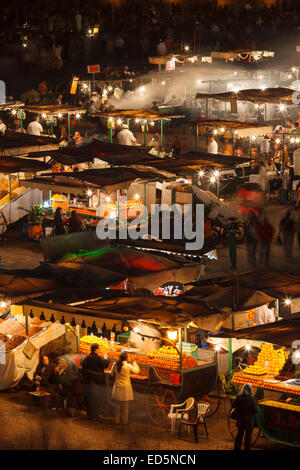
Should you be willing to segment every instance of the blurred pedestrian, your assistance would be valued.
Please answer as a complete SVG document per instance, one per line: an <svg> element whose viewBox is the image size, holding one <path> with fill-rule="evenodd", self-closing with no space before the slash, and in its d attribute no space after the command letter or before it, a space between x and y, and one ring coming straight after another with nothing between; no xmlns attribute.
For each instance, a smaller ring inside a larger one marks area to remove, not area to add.
<svg viewBox="0 0 300 470"><path fill-rule="evenodd" d="M250 212L248 218L246 222L245 229L246 244L247 248L248 262L254 266L256 265L256 254L258 238L259 223L257 218L255 214L252 212Z"/></svg>
<svg viewBox="0 0 300 470"><path fill-rule="evenodd" d="M259 225L258 232L258 237L261 244L261 259L262 263L266 266L269 266L270 253L270 249L272 241L274 234L274 229L273 227L266 216L263 216L262 221Z"/></svg>
<svg viewBox="0 0 300 470"><path fill-rule="evenodd" d="M295 222L292 217L291 214L290 210L288 210L283 218L281 219L279 227L279 231L282 236L282 240L284 252L285 255L287 260L290 260L292 256L292 252L293 248L294 238L296 230L296 226Z"/></svg>

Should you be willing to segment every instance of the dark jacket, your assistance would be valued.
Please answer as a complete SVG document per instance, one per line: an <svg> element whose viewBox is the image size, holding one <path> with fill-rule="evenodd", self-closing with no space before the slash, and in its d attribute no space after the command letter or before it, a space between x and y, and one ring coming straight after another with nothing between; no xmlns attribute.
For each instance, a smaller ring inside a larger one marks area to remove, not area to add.
<svg viewBox="0 0 300 470"><path fill-rule="evenodd" d="M47 367L41 361L38 365L36 370L34 374L34 380L38 380L37 377L40 377L40 386L44 388L45 387L49 386L51 379L51 378L53 371L53 367L50 363Z"/></svg>
<svg viewBox="0 0 300 470"><path fill-rule="evenodd" d="M105 383L104 369L108 368L109 364L109 361L99 357L96 353L92 353L86 357L83 361L82 368L83 376L85 383L91 383L91 382L96 384L101 385Z"/></svg>
<svg viewBox="0 0 300 470"><path fill-rule="evenodd" d="M253 428L256 423L256 415L258 410L256 402L254 398L251 394L242 394L237 397L232 404L232 410L234 407L237 411L238 416L237 421L237 426L242 427L249 430Z"/></svg>

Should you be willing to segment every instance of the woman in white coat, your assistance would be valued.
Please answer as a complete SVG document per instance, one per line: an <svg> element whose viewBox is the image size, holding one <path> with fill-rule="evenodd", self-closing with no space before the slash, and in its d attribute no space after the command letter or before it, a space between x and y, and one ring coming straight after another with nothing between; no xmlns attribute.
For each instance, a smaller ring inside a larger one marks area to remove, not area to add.
<svg viewBox="0 0 300 470"><path fill-rule="evenodd" d="M115 380L112 392L112 398L115 402L115 424L128 424L129 402L134 399L132 386L131 383L130 374L139 374L140 369L137 363L135 361L132 365L126 361L128 357L126 352L122 352L120 356L119 360L115 363L110 374L115 375Z"/></svg>

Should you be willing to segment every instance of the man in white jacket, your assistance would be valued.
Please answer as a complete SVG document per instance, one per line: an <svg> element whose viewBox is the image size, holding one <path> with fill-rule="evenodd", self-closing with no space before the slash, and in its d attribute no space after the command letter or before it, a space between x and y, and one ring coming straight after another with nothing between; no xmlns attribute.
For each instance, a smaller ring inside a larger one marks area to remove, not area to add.
<svg viewBox="0 0 300 470"><path fill-rule="evenodd" d="M40 123L39 124L39 119L37 115L36 117L33 121L29 123L27 130L28 134L35 135L39 136L43 131L43 129Z"/></svg>
<svg viewBox="0 0 300 470"><path fill-rule="evenodd" d="M263 305L263 306L258 307L255 309L254 316L254 321L256 325L266 324L269 323L273 323L275 320L275 316L273 310L269 309L267 305Z"/></svg>
<svg viewBox="0 0 300 470"><path fill-rule="evenodd" d="M118 133L117 137L119 144L124 145L133 145L136 143L136 139L133 134L128 128L127 124L123 124L122 127L121 131Z"/></svg>

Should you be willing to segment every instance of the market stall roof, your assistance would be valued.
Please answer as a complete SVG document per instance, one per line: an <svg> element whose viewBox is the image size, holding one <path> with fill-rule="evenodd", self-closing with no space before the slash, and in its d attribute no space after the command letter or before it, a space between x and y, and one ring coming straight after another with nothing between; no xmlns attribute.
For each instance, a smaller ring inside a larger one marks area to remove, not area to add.
<svg viewBox="0 0 300 470"><path fill-rule="evenodd" d="M215 336L241 339L254 340L271 343L283 346L290 347L294 341L299 340L300 330L300 317L296 317L287 320L283 320L272 323L236 330L225 329Z"/></svg>
<svg viewBox="0 0 300 470"><path fill-rule="evenodd" d="M168 327L173 326L187 326L192 322L201 328L206 325L208 330L212 331L215 325L221 318L224 319L228 316L225 312L219 313L200 302L189 302L180 300L180 298L169 298L162 296L124 296L107 300L91 301L74 306L55 303L50 304L39 300L31 300L20 302L23 307L24 314L28 316L32 308L36 314L43 312L48 321L53 313L55 321L60 321L63 315L65 322L69 322L74 318L77 323L81 322L84 319L89 326L98 321L103 323L103 319L110 319L115 321L136 320L154 321L160 325Z"/></svg>
<svg viewBox="0 0 300 470"><path fill-rule="evenodd" d="M262 271L257 271L242 273L237 275L237 281L239 286L257 289L273 297L278 298L288 296L300 297L300 285L299 276L285 272L267 271L260 270ZM224 286L229 286L234 284L233 276L224 276L222 277L202 280L197 282L197 286L205 286L209 285Z"/></svg>
<svg viewBox="0 0 300 470"><path fill-rule="evenodd" d="M58 162L67 165L72 165L78 163L93 161L94 157L112 165L122 164L125 162L129 164L150 160L153 160L153 156L148 154L150 147L134 146L127 146L99 141L95 139L93 142L83 146L71 147L65 147L48 152L34 152L29 154L28 157L33 158L37 158L48 154L53 159Z"/></svg>
<svg viewBox="0 0 300 470"><path fill-rule="evenodd" d="M144 163L159 170L169 171L175 173L182 172L180 173L191 172L191 170L196 170L200 168L209 167L228 168L232 168L237 165L242 163L246 163L250 161L250 158L236 157L228 155L218 154L211 154L204 152L190 152L186 154L180 154L178 157L174 158L167 157L162 159L157 159Z"/></svg>
<svg viewBox="0 0 300 470"><path fill-rule="evenodd" d="M59 114L79 114L86 113L86 110L81 107L62 105L25 105L25 106L21 108L25 111L34 113L39 114L53 115L56 116Z"/></svg>
<svg viewBox="0 0 300 470"><path fill-rule="evenodd" d="M5 298L9 298L11 301L34 296L39 296L47 292L51 292L60 287L54 280L36 277L34 273L29 271L26 274L21 271L19 273L17 272L10 273L9 271L4 271L0 273L0 296Z"/></svg>
<svg viewBox="0 0 300 470"><path fill-rule="evenodd" d="M276 104L294 104L293 97L296 91L291 89L280 87L276 88L258 89L248 89L237 91L233 91L222 93L211 93L207 94L203 93L197 93L195 99L215 99L227 102L238 101L248 101L252 102L256 104L263 104L267 103Z"/></svg>
<svg viewBox="0 0 300 470"><path fill-rule="evenodd" d="M50 165L46 164L46 163L30 159L21 158L13 157L0 157L0 173L8 174L12 173L25 172L38 172L48 170L51 168Z"/></svg>
<svg viewBox="0 0 300 470"><path fill-rule="evenodd" d="M18 132L6 131L5 135L0 135L0 154L3 156L22 156L27 154L32 151L49 151L58 149L58 141L54 138L46 136L37 136Z"/></svg>
<svg viewBox="0 0 300 470"><path fill-rule="evenodd" d="M115 168L108 168L88 170L68 173L58 173L48 174L29 180L22 180L21 183L23 187L37 188L56 191L68 194L86 194L87 187L102 188L109 192L122 188L128 188L133 181L143 182L158 181L165 181L175 176L173 175L167 176L166 174L154 169L114 167Z"/></svg>
<svg viewBox="0 0 300 470"><path fill-rule="evenodd" d="M234 308L234 299L236 296L236 290L235 286L229 286L223 287L210 284L212 285L197 286L183 294L183 297L190 299L203 301L204 302L219 310L244 311L264 305L275 299L271 297L260 291L243 286L239 287L236 308Z"/></svg>
<svg viewBox="0 0 300 470"><path fill-rule="evenodd" d="M273 133L273 126L262 125L258 123L252 122L231 121L221 120L201 120L196 122L197 126L208 127L223 128L226 130L234 131L237 137L243 137L241 138L256 136L261 136Z"/></svg>
<svg viewBox="0 0 300 470"><path fill-rule="evenodd" d="M198 59L198 56L192 53L187 54L188 53L183 54L169 54L162 56L160 56L148 57L149 63L154 65L165 64L170 61L175 60L175 62L181 62L193 59L194 59L195 62L195 58Z"/></svg>
<svg viewBox="0 0 300 470"><path fill-rule="evenodd" d="M20 101L6 101L8 102L2 103L0 105L0 109L3 110L8 110L22 107L23 105L24 107L24 103Z"/></svg>
<svg viewBox="0 0 300 470"><path fill-rule="evenodd" d="M184 118L184 115L180 115L165 113L159 111L143 109L138 109L130 110L121 109L117 110L114 110L110 112L106 112L92 113L91 116L104 117L119 117L141 119L149 119L153 120L168 119Z"/></svg>

